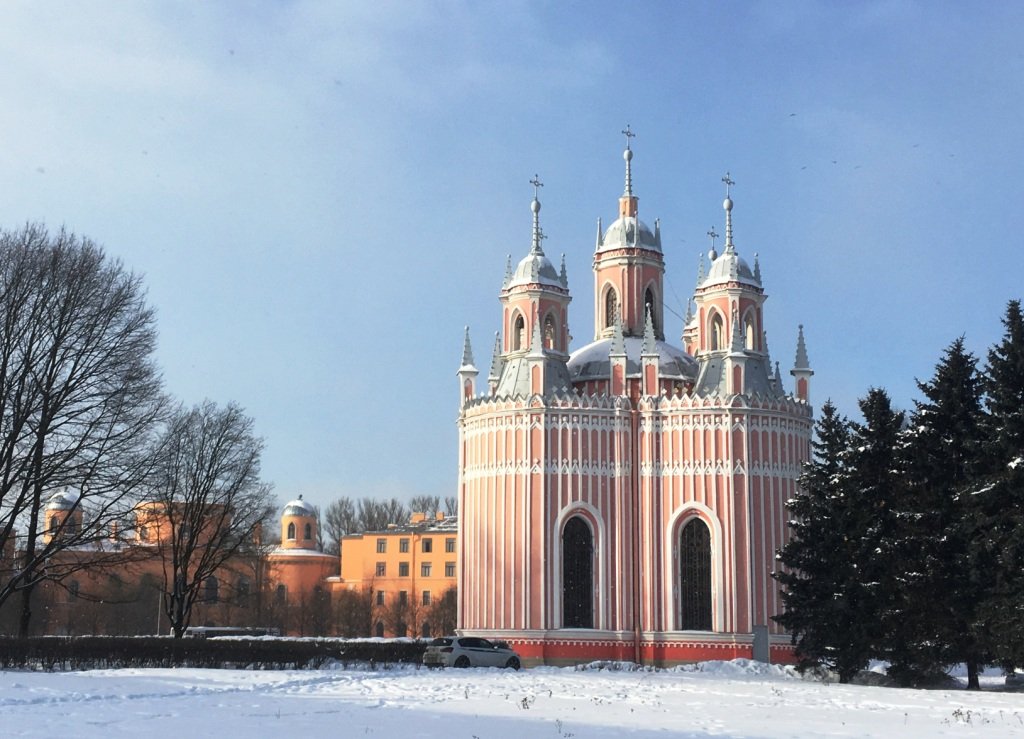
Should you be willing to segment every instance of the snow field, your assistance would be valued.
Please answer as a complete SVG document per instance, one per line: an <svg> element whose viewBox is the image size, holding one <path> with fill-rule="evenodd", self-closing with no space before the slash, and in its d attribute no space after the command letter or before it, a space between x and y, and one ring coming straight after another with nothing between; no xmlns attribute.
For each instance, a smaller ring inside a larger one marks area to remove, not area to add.
<svg viewBox="0 0 1024 739"><path fill-rule="evenodd" d="M802 680L789 669L737 660L673 670L538 668L519 671L398 669L388 670L253 671L184 669L133 669L64 673L0 672L0 725L4 736L69 737L252 737L296 735L348 737L463 737L467 739L656 737L991 737L1024 736L1024 698L1009 692L926 691L829 684Z"/></svg>

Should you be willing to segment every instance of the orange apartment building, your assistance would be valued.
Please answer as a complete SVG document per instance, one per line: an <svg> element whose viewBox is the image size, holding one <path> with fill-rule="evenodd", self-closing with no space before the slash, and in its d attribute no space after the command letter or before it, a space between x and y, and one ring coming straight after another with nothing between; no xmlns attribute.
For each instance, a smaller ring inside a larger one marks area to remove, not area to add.
<svg viewBox="0 0 1024 739"><path fill-rule="evenodd" d="M343 632L334 611L345 596L356 596L363 609L357 636L428 636L455 628L457 518L440 515L434 518L414 513L408 524L342 538L340 557L319 550L316 508L299 497L283 505L280 518L280 544L264 546L260 542L225 565L204 582L204 594L193 609L192 626L270 626L292 635L326 635ZM161 607L163 568L161 550L169 544L170 516L161 504L143 503L136 507L133 526L112 532L109 541L62 551L61 558L86 561L86 567L72 574L61 587L48 583L41 598L39 629L44 633L70 634L85 633L167 633L168 623ZM62 491L51 496L43 517L43 540L73 532L82 526L83 511L74 492ZM123 555L114 566L91 567L88 563L101 564L105 554ZM12 540L0 564L17 562Z"/></svg>
<svg viewBox="0 0 1024 739"><path fill-rule="evenodd" d="M433 519L421 513L414 513L408 525L393 525L385 530L344 536L341 541L341 576L332 583L336 592L344 590L362 591L370 596L372 632L373 636L435 636L454 627L454 623L445 624L440 616L440 607L446 602L454 607L457 579L458 522L456 517L446 517L440 513Z"/></svg>

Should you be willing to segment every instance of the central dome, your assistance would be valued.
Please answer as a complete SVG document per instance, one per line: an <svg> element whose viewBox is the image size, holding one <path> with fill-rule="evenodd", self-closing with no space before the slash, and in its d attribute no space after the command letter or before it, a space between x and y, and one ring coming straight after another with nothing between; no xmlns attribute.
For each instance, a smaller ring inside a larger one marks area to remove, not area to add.
<svg viewBox="0 0 1024 739"><path fill-rule="evenodd" d="M569 376L573 382L592 380L607 380L610 376L610 354L612 339L606 338L591 343L573 352L568 361ZM656 341L656 347L659 355L660 375L662 379L692 381L696 379L698 369L696 360L680 348L663 341ZM624 337L627 377L638 377L641 373L641 355L643 348L643 337Z"/></svg>
<svg viewBox="0 0 1024 739"><path fill-rule="evenodd" d="M611 223L603 236L602 242L597 251L600 252L630 247L637 247L651 250L661 253L661 247L655 234L647 225L634 216L624 216Z"/></svg>

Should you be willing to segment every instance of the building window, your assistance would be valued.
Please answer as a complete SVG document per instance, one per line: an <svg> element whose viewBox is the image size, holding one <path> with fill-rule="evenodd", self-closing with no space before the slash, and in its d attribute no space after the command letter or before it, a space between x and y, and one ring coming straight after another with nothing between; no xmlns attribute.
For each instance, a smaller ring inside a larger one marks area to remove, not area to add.
<svg viewBox="0 0 1024 739"><path fill-rule="evenodd" d="M384 626L382 622L378 621L375 628L376 637L380 638L384 637Z"/></svg>
<svg viewBox="0 0 1024 739"><path fill-rule="evenodd" d="M379 606L383 606L385 603L385 592L379 589L376 593L376 604Z"/></svg>
<svg viewBox="0 0 1024 739"><path fill-rule="evenodd" d="M715 313L712 318L710 324L710 349L714 351L725 349L724 336L724 325L723 320L720 314Z"/></svg>
<svg viewBox="0 0 1024 739"><path fill-rule="evenodd" d="M148 528L145 526L141 526L139 529L139 535L140 541L148 541L149 536L148 535Z"/></svg>
<svg viewBox="0 0 1024 739"><path fill-rule="evenodd" d="M384 577L386 574L386 562L377 562L376 565L375 573L377 577Z"/></svg>
<svg viewBox="0 0 1024 739"><path fill-rule="evenodd" d="M49 532L51 535L55 535L59 528L60 524L60 520L58 516L51 516L50 523Z"/></svg>
<svg viewBox="0 0 1024 739"><path fill-rule="evenodd" d="M456 538L447 538L445 542L445 553L454 553L456 550Z"/></svg>
<svg viewBox="0 0 1024 739"><path fill-rule="evenodd" d="M399 605L406 605L408 601L408 595L407 591L399 591L399 597L398 601Z"/></svg>
<svg viewBox="0 0 1024 739"><path fill-rule="evenodd" d="M427 578L431 576L431 563L427 562L421 563L421 577Z"/></svg>
<svg viewBox="0 0 1024 739"><path fill-rule="evenodd" d="M204 600L208 603L217 603L219 599L219 583L216 577L210 576L205 580L204 585L205 592L204 595Z"/></svg>
<svg viewBox="0 0 1024 739"><path fill-rule="evenodd" d="M522 315L517 315L514 322L513 333L513 344L512 349L515 351L525 348L526 341L525 336L525 322Z"/></svg>
<svg viewBox="0 0 1024 739"><path fill-rule="evenodd" d="M422 591L422 605L429 606L431 603L431 595L430 591Z"/></svg>
<svg viewBox="0 0 1024 739"><path fill-rule="evenodd" d="M403 538L399 540L400 553L408 553L410 550L410 540L407 538Z"/></svg>
<svg viewBox="0 0 1024 739"><path fill-rule="evenodd" d="M447 562L445 565L445 577L455 577L456 571L456 564L453 562Z"/></svg>
<svg viewBox="0 0 1024 739"><path fill-rule="evenodd" d="M407 636L408 628L404 621L399 621L396 625L396 636L401 637Z"/></svg>
<svg viewBox="0 0 1024 739"><path fill-rule="evenodd" d="M680 541L680 579L681 629L710 631L712 627L712 597L711 540L709 527L701 520L694 517L682 530Z"/></svg>
<svg viewBox="0 0 1024 739"><path fill-rule="evenodd" d="M78 581L71 581L68 589L71 597L73 598L77 598L79 594L80 586Z"/></svg>
<svg viewBox="0 0 1024 739"><path fill-rule="evenodd" d="M605 327L614 327L618 312L617 294L614 288L609 288L605 296Z"/></svg>
<svg viewBox="0 0 1024 739"><path fill-rule="evenodd" d="M409 577L409 562L399 562L399 577Z"/></svg>
<svg viewBox="0 0 1024 739"><path fill-rule="evenodd" d="M555 349L555 333L556 333L554 317L550 313L544 318L543 337L543 344L546 349Z"/></svg>
<svg viewBox="0 0 1024 739"><path fill-rule="evenodd" d="M243 576L238 579L236 588L238 605L241 607L247 607L249 599L251 586L248 578Z"/></svg>
<svg viewBox="0 0 1024 739"><path fill-rule="evenodd" d="M421 629L421 636L424 638L431 638L431 630L429 622L423 622Z"/></svg>
<svg viewBox="0 0 1024 739"><path fill-rule="evenodd" d="M422 541L422 553L432 553L432 539L428 538L424 538Z"/></svg>
<svg viewBox="0 0 1024 739"><path fill-rule="evenodd" d="M287 604L287 587L283 584L279 584L276 589L275 600L277 604L282 605Z"/></svg>
<svg viewBox="0 0 1024 739"><path fill-rule="evenodd" d="M312 526L310 523L306 523L304 527L304 540L312 540Z"/></svg>
<svg viewBox="0 0 1024 739"><path fill-rule="evenodd" d="M296 540L296 528L294 522L289 522L287 529L287 540Z"/></svg>
<svg viewBox="0 0 1024 739"><path fill-rule="evenodd" d="M659 313L656 309L656 306L654 294L651 288L648 288L645 293L645 313L649 314L651 318L651 325L656 335L659 331L658 322Z"/></svg>
<svg viewBox="0 0 1024 739"><path fill-rule="evenodd" d="M585 521L579 516L574 516L567 521L562 535L563 561L563 620L563 626L567 628L593 628L593 544L591 530Z"/></svg>
<svg viewBox="0 0 1024 739"><path fill-rule="evenodd" d="M376 542L376 549L377 553L386 553L386 549L387 541L385 538L378 538Z"/></svg>

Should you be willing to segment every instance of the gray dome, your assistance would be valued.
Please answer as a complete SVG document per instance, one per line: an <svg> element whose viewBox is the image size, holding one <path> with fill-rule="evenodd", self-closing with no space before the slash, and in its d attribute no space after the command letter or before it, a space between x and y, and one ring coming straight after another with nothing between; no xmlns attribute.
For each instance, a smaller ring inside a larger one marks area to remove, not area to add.
<svg viewBox="0 0 1024 739"><path fill-rule="evenodd" d="M637 218L630 216L624 216L610 224L603 237L602 242L597 251L599 252L636 246L661 253L661 248L655 235L649 227Z"/></svg>
<svg viewBox="0 0 1024 739"><path fill-rule="evenodd" d="M309 503L304 500L300 497L287 503L284 507L282 516L316 516L315 508Z"/></svg>
<svg viewBox="0 0 1024 739"><path fill-rule="evenodd" d="M59 510L63 511L72 510L76 505L79 499L78 494L69 491L65 489L56 493L50 497L47 506L47 510Z"/></svg>
<svg viewBox="0 0 1024 739"><path fill-rule="evenodd" d="M573 382L595 379L608 379L610 375L610 362L609 355L612 339L608 338L596 341L573 352L568 362L569 375ZM665 379L695 380L698 369L697 362L682 349L671 345L663 341L659 341L655 343L659 354L660 374ZM638 377L641 373L641 357L643 342L642 337L624 337L624 343L627 357L626 364L626 377Z"/></svg>
<svg viewBox="0 0 1024 739"><path fill-rule="evenodd" d="M746 262L734 250L730 251L727 249L712 262L707 277L701 286L731 282L741 282L760 287L761 285Z"/></svg>
<svg viewBox="0 0 1024 739"><path fill-rule="evenodd" d="M551 285L559 288L563 287L557 271L551 262L541 251L533 251L521 260L516 268L508 285L510 287L519 285L538 284Z"/></svg>

